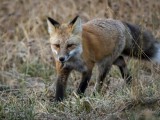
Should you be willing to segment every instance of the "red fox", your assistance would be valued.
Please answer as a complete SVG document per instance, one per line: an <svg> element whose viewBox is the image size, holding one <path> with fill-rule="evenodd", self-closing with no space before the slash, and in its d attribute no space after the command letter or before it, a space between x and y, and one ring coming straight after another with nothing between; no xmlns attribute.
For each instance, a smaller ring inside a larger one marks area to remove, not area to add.
<svg viewBox="0 0 160 120"><path fill-rule="evenodd" d="M98 70L99 72L95 87L95 91L100 92L106 75L110 70L112 65L117 65L119 68L123 78L126 79L126 83L130 83L132 78L129 73L127 66L124 60L123 55L132 56L146 60L152 60L160 64L160 43L157 42L153 36L149 31L143 29L137 25L133 25L129 23L111 19L95 19L88 22L82 25L80 17L76 16L70 23L65 24L61 24L49 17L48 17L47 21L48 25L48 31L50 35L50 42L53 53L56 63L57 78L56 89L56 93L55 97L56 101L60 101L64 99L64 96L67 83L67 79L71 71L74 70L78 71L82 73L82 79L78 88L77 93L79 94L83 94L88 85L90 79L92 74L92 70L95 64L98 66Z"/></svg>

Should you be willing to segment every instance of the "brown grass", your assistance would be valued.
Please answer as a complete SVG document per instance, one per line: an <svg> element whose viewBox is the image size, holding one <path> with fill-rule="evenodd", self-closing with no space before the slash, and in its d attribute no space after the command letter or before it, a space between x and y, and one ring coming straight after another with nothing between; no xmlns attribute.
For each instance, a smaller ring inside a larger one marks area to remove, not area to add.
<svg viewBox="0 0 160 120"><path fill-rule="evenodd" d="M86 92L86 97L79 99L73 91L75 91L81 78L78 73L73 73L69 79L68 83L67 94L68 96L64 102L58 104L50 102L49 101L45 94L48 87L51 83L55 83L56 75L54 69L53 57L50 48L48 38L46 18L49 16L60 22L67 22L78 15L82 18L83 22L85 22L94 18L111 18L118 19L141 25L150 30L158 40L160 37L160 0L84 0L15 0L14 1L8 0L1 0L0 9L0 79L0 119L12 120L23 119L82 119L88 119L129 120L158 120L160 116L160 89L159 91L160 83L160 68L152 63L136 60L126 58L129 67L134 78L134 84L130 87L126 86L121 78L119 71L115 67L111 70L109 79L112 81L108 87L104 83L103 94L95 97L91 95L95 81L97 71L96 67L89 86Z"/></svg>

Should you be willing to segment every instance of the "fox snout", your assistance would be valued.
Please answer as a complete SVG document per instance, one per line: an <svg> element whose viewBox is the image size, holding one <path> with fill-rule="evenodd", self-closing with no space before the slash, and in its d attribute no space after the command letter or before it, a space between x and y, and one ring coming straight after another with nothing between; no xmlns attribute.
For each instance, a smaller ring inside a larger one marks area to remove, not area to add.
<svg viewBox="0 0 160 120"><path fill-rule="evenodd" d="M59 60L60 62L64 62L65 61L65 57L61 56L60 58L59 56Z"/></svg>
<svg viewBox="0 0 160 120"><path fill-rule="evenodd" d="M58 59L61 63L67 62L68 58L68 56L59 56Z"/></svg>
<svg viewBox="0 0 160 120"><path fill-rule="evenodd" d="M54 53L54 55L56 59L57 60L62 63L64 63L68 61L72 58L76 58L76 57L81 55L82 51L82 46L80 45L78 46L72 50L70 51L65 50L67 49L63 49L59 51L56 51L51 45L52 50Z"/></svg>

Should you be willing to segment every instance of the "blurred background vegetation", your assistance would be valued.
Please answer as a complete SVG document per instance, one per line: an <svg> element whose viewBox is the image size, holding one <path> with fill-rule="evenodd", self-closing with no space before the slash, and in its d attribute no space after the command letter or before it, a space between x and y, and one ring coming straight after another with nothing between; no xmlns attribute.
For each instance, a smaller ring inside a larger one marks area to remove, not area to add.
<svg viewBox="0 0 160 120"><path fill-rule="evenodd" d="M104 87L104 95L97 95L96 97L90 96L96 79L96 67L91 81L90 86L87 90L88 97L81 99L77 98L73 91L75 91L80 79L80 75L76 73L71 74L67 91L68 97L65 101L57 106L57 104L49 102L45 95L46 89L51 83L55 83L56 74L54 68L54 62L51 50L49 44L46 19L49 16L60 22L67 22L72 19L77 15L81 17L84 23L95 18L110 18L117 19L141 25L145 28L151 31L158 40L160 39L160 0L13 0L15 1L7 0L0 0L0 71L0 119L29 119L62 119L66 118L71 119L110 119L108 120L121 119L132 120L139 119L143 120L160 119L160 103L159 99L160 75L159 76L160 67L152 63L144 62L126 58L127 62L135 81L134 85L128 88L124 83L117 69L113 67L112 71L110 73L111 84L108 91L108 87Z"/></svg>

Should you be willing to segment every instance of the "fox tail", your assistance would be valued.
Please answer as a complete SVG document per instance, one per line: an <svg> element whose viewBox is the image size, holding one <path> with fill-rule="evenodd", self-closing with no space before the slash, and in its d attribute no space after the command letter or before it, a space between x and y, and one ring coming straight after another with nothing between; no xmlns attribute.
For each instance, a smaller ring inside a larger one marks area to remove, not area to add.
<svg viewBox="0 0 160 120"><path fill-rule="evenodd" d="M146 60L153 61L160 64L160 42L157 40L155 38L150 31L145 30L141 27L137 25L135 25L125 22L122 23L127 27L129 34L130 32L131 37L131 41L129 47L126 47L123 52L124 55L131 56L138 58L140 58Z"/></svg>

